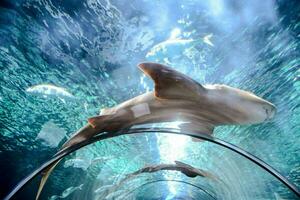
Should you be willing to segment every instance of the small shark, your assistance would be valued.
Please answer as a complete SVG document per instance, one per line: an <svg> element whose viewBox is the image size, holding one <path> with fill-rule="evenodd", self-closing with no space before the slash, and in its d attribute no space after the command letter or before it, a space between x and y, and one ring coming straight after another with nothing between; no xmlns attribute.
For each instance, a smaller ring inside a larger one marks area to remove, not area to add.
<svg viewBox="0 0 300 200"><path fill-rule="evenodd" d="M101 192L102 197L104 200L105 191L107 195L108 194L114 191L118 191L118 188L124 184L126 182L133 179L139 175L141 174L148 173L155 173L155 172L167 170L168 171L178 171L182 173L188 177L193 178L197 177L197 176L201 177L208 178L214 181L219 181L220 179L212 174L204 170L196 168L192 166L185 163L179 161L175 161L175 164L163 164L149 165L142 168L132 173L128 174L114 185L104 186L103 186L95 191L96 193L100 193Z"/></svg>
<svg viewBox="0 0 300 200"><path fill-rule="evenodd" d="M136 176L143 173L152 173L165 170L178 171L182 173L188 177L193 178L197 177L197 176L210 178L215 180L217 179L215 176L204 170L199 169L195 168L192 166L185 163L179 161L175 161L175 164L163 164L153 165L147 166L130 174L127 175L125 179L132 178L130 177ZM125 181L120 181L123 182Z"/></svg>
<svg viewBox="0 0 300 200"><path fill-rule="evenodd" d="M111 108L102 109L99 115L88 119L88 124L82 128L76 133L65 143L57 154L79 143L87 140L100 133L118 131L135 125L151 123L170 122L178 120L188 122L179 126L181 130L195 133L212 134L215 126L226 125L233 125L252 124L264 122L273 118L276 112L276 107L271 103L249 92L228 86L224 85L202 85L185 75L171 68L161 64L156 63L147 62L138 64L138 67L155 82L155 90L133 98ZM40 186L37 195L37 200L50 173L59 161L44 171Z"/></svg>

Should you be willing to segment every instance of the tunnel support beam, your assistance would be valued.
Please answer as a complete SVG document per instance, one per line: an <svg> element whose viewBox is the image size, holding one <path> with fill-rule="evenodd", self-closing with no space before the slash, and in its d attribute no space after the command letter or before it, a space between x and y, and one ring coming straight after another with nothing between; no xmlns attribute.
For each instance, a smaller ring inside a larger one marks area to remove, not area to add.
<svg viewBox="0 0 300 200"><path fill-rule="evenodd" d="M139 134L144 133L152 133L173 134L184 135L193 137L199 139L205 140L226 148L244 157L256 165L260 167L276 178L286 186L292 191L300 198L300 190L292 183L285 177L276 170L266 163L260 159L248 152L232 144L216 138L206 134L183 132L177 129L155 128L131 128L133 129L123 130L113 133L106 133L98 135L94 137L87 141L82 142L66 150L61 152L42 165L18 183L14 189L3 199L5 200L9 200L19 191L34 178L48 167L57 161L65 157L71 153L83 147L96 142L99 141L123 135Z"/></svg>
<svg viewBox="0 0 300 200"><path fill-rule="evenodd" d="M141 188L150 184L161 182L175 182L185 184L193 187L199 190L203 193L207 195L212 199L216 200L216 197L215 197L206 190L204 189L200 186L184 181L180 180L166 179L158 179L160 180L155 180L147 182L139 186L128 192L123 196L126 200L128 196L137 190Z"/></svg>

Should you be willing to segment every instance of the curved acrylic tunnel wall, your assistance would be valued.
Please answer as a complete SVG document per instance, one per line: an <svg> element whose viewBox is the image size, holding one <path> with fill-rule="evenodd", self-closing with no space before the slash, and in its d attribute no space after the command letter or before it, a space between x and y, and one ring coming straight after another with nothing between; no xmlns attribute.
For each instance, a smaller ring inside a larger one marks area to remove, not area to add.
<svg viewBox="0 0 300 200"><path fill-rule="evenodd" d="M263 160L277 170L293 184L300 188L300 76L299 72L300 44L299 0L111 0L0 0L0 200L24 177L50 158L74 132L84 125L89 117L99 114L99 109L112 107L141 94L153 90L153 82L136 67L139 62L148 61L163 63L185 74L203 85L223 84L249 91L277 105L277 112L273 121L247 126L221 126L214 129L214 136L238 146ZM189 137L150 133L112 138L91 145L69 155L57 167L47 183L42 195L44 199L67 199L98 198L102 189L119 182L123 176L147 165L164 163L171 164L177 160L208 171L218 177L226 184L221 184L202 177L190 178L179 172L169 171L141 174L106 194L111 195L127 192L124 198L149 198L153 196L166 199L179 198L210 199L209 195L221 199L239 198L252 199L262 198L273 199L297 199L289 189L279 181L251 162L235 153L208 142L194 143ZM15 199L32 199L40 181L36 177Z"/></svg>
<svg viewBox="0 0 300 200"><path fill-rule="evenodd" d="M42 195L42 199L57 199L61 198L72 199L275 199L280 198L297 199L297 195L270 173L251 161L235 152L216 144L206 141L193 141L190 136L171 134L168 130L154 131L141 130L132 135L124 135L106 139L84 147L70 154L63 159L52 174ZM178 171L169 170L132 174L142 168L159 164L172 164L176 161L182 162L208 173L203 176L190 177ZM39 180L35 179L15 196L17 199L21 197L32 196L32 189L38 185ZM156 141L156 146L151 142Z"/></svg>

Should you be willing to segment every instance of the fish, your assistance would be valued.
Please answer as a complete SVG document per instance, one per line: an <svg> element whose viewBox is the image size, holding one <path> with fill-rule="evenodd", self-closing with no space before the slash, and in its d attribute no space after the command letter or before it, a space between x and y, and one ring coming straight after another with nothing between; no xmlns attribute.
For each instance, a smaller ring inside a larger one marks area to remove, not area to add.
<svg viewBox="0 0 300 200"><path fill-rule="evenodd" d="M172 56L172 60L178 58L182 58L182 55L183 57L185 51L200 44L208 44L209 46L213 46L210 40L211 36L212 35L208 35L203 38L197 39L190 39L172 38L164 41L155 45L147 52L146 56L145 56L147 60L158 62L164 61L169 64L171 63L169 59L171 55Z"/></svg>
<svg viewBox="0 0 300 200"><path fill-rule="evenodd" d="M106 108L101 110L99 115L89 118L88 123L74 134L61 148L56 155L81 142L88 140L98 134L105 132L113 132L128 128L137 125L155 123L180 121L187 122L178 126L182 131L212 135L214 127L224 125L236 125L255 124L269 121L275 116L276 110L276 106L270 102L261 98L250 92L224 85L217 84L213 85L202 85L184 74L172 68L162 64L150 62L143 62L138 65L142 72L151 78L154 82L154 91L147 92L117 105L111 108ZM49 175L59 161L58 161L44 171L43 175L37 195L37 200Z"/></svg>
<svg viewBox="0 0 300 200"><path fill-rule="evenodd" d="M64 88L49 84L40 84L38 85L32 86L26 89L26 92L34 94L42 95L44 97L54 97L59 99L63 102L65 103L65 100L68 99L73 99L75 98L74 95L69 92Z"/></svg>
<svg viewBox="0 0 300 200"><path fill-rule="evenodd" d="M63 191L61 195L59 196L60 195L55 195L51 196L50 200L62 199L68 197L69 195L77 190L82 190L83 184L80 185L75 187L70 187Z"/></svg>

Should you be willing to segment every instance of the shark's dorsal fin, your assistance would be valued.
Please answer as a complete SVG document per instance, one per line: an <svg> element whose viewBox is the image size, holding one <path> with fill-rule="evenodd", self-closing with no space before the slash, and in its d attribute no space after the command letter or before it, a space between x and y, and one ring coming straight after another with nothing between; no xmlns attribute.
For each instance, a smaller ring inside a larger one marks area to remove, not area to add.
<svg viewBox="0 0 300 200"><path fill-rule="evenodd" d="M155 84L155 96L161 99L192 99L199 98L199 95L206 92L206 89L201 85L187 76L164 65L156 63L152 63L141 63L137 66L147 75L152 78Z"/></svg>

